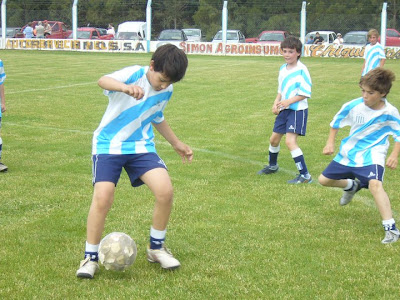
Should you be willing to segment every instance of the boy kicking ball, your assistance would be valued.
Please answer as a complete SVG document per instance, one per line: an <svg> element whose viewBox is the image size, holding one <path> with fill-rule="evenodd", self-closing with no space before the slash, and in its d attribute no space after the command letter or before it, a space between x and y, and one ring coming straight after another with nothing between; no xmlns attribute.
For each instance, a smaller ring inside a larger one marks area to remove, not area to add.
<svg viewBox="0 0 400 300"><path fill-rule="evenodd" d="M386 166L392 169L397 167L400 150L400 116L398 110L385 99L388 94L395 79L393 71L377 68L367 73L360 81L362 96L349 102L345 103L330 123L331 129L326 145L323 150L323 154L330 155L334 153L334 143L338 130L345 126L350 126L350 135L342 140L338 154L318 178L321 185L332 187L338 187L344 190L343 195L340 200L340 205L347 205L361 188L368 188L373 196L382 218L382 224L385 231L385 236L381 243L386 244L396 242L400 235L392 215L390 200L383 187L383 180L385 169L385 161L389 146L389 136L394 136L395 144L392 152L386 160Z"/></svg>
<svg viewBox="0 0 400 300"><path fill-rule="evenodd" d="M76 274L80 278L93 278L99 268L98 261L99 244L104 228L106 216L114 200L115 189L121 173L125 169L134 188L143 184L147 185L155 197L155 202L150 233L149 246L146 251L148 261L160 264L163 269L174 269L179 267L180 263L164 245L167 227L172 207L173 197L173 190L166 166L161 158L157 155L154 142L153 125L181 157L183 162L192 162L193 153L190 147L180 141L165 120L163 112L172 94L172 83L178 82L184 77L188 63L185 53L174 45L168 44L158 48L153 55L149 67L131 66L102 77L98 81L99 86L104 89L109 99L109 104L100 124L94 133L92 150L94 191L92 201L87 220L87 237L84 257Z"/></svg>

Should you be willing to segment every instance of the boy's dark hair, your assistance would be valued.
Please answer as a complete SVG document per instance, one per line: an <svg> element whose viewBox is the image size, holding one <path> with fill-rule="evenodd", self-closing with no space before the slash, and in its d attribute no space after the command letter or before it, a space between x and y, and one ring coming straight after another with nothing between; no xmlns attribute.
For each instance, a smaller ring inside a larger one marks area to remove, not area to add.
<svg viewBox="0 0 400 300"><path fill-rule="evenodd" d="M174 45L172 44L166 44L159 47L153 54L151 60L154 61L154 71L163 73L167 77L169 78L171 82L177 82L181 80L184 76L188 65L188 60L185 53Z"/></svg>
<svg viewBox="0 0 400 300"><path fill-rule="evenodd" d="M360 83L359 81L360 86L364 85L369 87L371 89L379 92L379 93L387 95L389 93L392 86L392 83L395 79L395 74L390 70L379 67L370 71L364 76L360 79Z"/></svg>
<svg viewBox="0 0 400 300"><path fill-rule="evenodd" d="M283 51L284 48L295 49L297 53L300 53L300 56L297 58L299 59L301 55L302 51L302 44L300 40L294 36L290 36L286 38L282 42L280 47Z"/></svg>

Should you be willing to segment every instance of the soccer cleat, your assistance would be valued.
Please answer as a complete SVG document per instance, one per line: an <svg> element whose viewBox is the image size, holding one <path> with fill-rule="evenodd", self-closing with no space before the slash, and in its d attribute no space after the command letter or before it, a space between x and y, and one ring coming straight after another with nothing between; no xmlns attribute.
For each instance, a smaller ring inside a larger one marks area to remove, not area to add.
<svg viewBox="0 0 400 300"><path fill-rule="evenodd" d="M0 172L7 172L8 168L7 166L0 162Z"/></svg>
<svg viewBox="0 0 400 300"><path fill-rule="evenodd" d="M396 242L399 238L400 234L400 232L397 228L393 230L385 230L385 237L381 242L381 243L386 244L392 243Z"/></svg>
<svg viewBox="0 0 400 300"><path fill-rule="evenodd" d="M80 268L77 270L76 275L77 277L93 279L94 278L94 274L99 270L99 266L98 262L90 260L90 256L88 256L83 260L82 260L80 264Z"/></svg>
<svg viewBox="0 0 400 300"><path fill-rule="evenodd" d="M257 174L261 175L272 174L278 171L279 167L278 165L265 165L263 169L258 172Z"/></svg>
<svg viewBox="0 0 400 300"><path fill-rule="evenodd" d="M342 206L346 205L351 202L355 194L361 189L361 185L359 180L355 179L357 180L353 180L353 185L352 189L348 191L344 191L342 196L340 200L340 205Z"/></svg>
<svg viewBox="0 0 400 300"><path fill-rule="evenodd" d="M287 183L290 184L297 184L310 183L312 182L312 178L310 174L305 175L301 174L299 174L293 179L288 181Z"/></svg>
<svg viewBox="0 0 400 300"><path fill-rule="evenodd" d="M147 260L150 262L155 263L159 263L163 269L167 269L171 270L180 267L180 262L176 259L173 256L169 249L163 247L160 249L153 249L147 248L146 253L147 251Z"/></svg>

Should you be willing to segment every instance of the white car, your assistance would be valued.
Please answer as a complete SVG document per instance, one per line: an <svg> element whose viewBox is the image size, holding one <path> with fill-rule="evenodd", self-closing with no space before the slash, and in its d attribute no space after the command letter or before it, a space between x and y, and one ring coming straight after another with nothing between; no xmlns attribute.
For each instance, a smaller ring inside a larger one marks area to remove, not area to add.
<svg viewBox="0 0 400 300"><path fill-rule="evenodd" d="M188 41L201 42L202 40L202 31L199 29L192 28L188 28L186 29L182 29L185 34L186 34Z"/></svg>
<svg viewBox="0 0 400 300"><path fill-rule="evenodd" d="M306 45L311 35L314 39L315 37L317 32L319 33L319 34L324 40L322 44L332 44L336 38L336 33L332 31L316 31L312 31L307 34L305 38L305 41Z"/></svg>
<svg viewBox="0 0 400 300"><path fill-rule="evenodd" d="M227 39L227 43L245 43L245 37L241 31L239 30L227 30L227 34L226 39ZM214 37L214 38L212 41L212 42L217 43L221 43L222 41L222 30L220 30Z"/></svg>

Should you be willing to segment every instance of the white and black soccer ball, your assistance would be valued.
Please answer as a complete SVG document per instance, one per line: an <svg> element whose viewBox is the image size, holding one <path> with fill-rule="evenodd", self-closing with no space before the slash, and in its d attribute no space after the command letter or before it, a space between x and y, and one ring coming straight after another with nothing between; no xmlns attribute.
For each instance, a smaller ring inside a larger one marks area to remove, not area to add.
<svg viewBox="0 0 400 300"><path fill-rule="evenodd" d="M133 239L128 235L124 233L120 232L112 232L104 237L100 242L98 255L99 257L100 263L104 265L105 269L110 270L118 271L122 271L126 269L133 264L136 258L137 252L137 248L135 243Z"/></svg>

